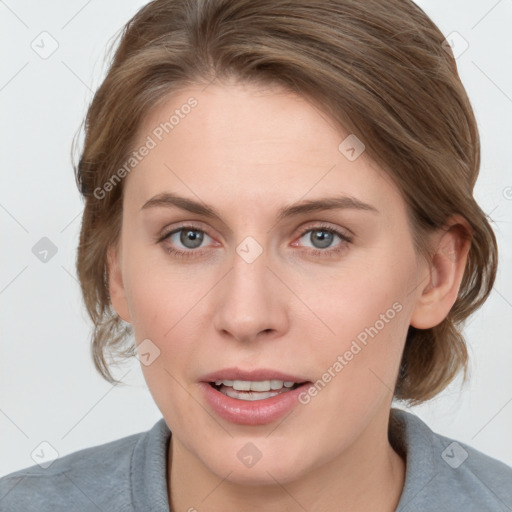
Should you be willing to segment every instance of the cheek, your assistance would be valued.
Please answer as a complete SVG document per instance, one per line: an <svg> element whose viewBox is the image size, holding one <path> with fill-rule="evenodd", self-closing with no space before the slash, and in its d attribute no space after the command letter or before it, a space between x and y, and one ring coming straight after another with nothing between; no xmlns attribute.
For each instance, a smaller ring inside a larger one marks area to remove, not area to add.
<svg viewBox="0 0 512 512"><path fill-rule="evenodd" d="M125 264L126 281L125 285L134 331L137 335L137 340L152 336L156 339L165 340L199 302L208 289L208 278L204 271L201 275L192 266L180 265L167 261L164 253L159 251L149 251L142 249L134 249L126 259Z"/></svg>
<svg viewBox="0 0 512 512"><path fill-rule="evenodd" d="M411 250L396 257L390 249L387 254L383 253L377 264L365 265L327 281L322 288L322 298L318 298L319 314L332 331L328 336L323 335L325 350L322 351L320 366L327 372L345 376L337 380L338 385L351 390L351 394L363 395L367 393L379 392L378 388L393 388L409 324L413 298L411 291L414 287L416 269L414 255Z"/></svg>
<svg viewBox="0 0 512 512"><path fill-rule="evenodd" d="M183 382L188 371L197 363L198 341L206 337L201 334L204 327L201 321L206 322L203 317L204 298L215 282L214 278L209 279L205 272L201 273L190 271L184 266L170 265L163 257L153 258L149 255L140 255L134 250L125 263L126 274L128 278L125 284L132 320L132 327L138 344L148 339L155 348L158 357L148 366L142 365L142 370L151 392L166 388L166 396L171 388L175 396L181 390L179 383Z"/></svg>
<svg viewBox="0 0 512 512"><path fill-rule="evenodd" d="M197 325L194 321L199 300L204 293L201 282L186 276L184 272L171 273L148 262L136 267L138 271L132 272L129 285L130 305L132 312L132 325L138 344L145 340L151 340L149 345L158 355L149 365L141 364L141 368L150 393L160 410L164 412L168 424L175 426L181 424L181 418L197 417L196 402L190 400L189 392L185 390L188 374L197 362L197 345L189 341L197 339Z"/></svg>
<svg viewBox="0 0 512 512"><path fill-rule="evenodd" d="M319 310L323 311L333 325L332 330L344 337L353 337L378 322L378 326L382 331L382 321L393 320L400 315L395 314L397 309L407 309L406 306L412 299L410 292L413 288L415 269L413 257L397 260L390 249L387 254L383 254L370 260L364 261L342 268L339 273L331 274L329 279L325 279L318 291L312 296L312 300L319 304ZM382 314L386 317L381 320ZM396 302L400 304L393 307Z"/></svg>
<svg viewBox="0 0 512 512"><path fill-rule="evenodd" d="M157 390L162 386L173 390L174 394L180 392L178 382L183 382L186 374L195 365L194 356L197 356L197 341L198 335L196 317L200 307L198 303L204 292L198 293L199 285L187 284L173 278L172 283L162 279L158 279L156 271L154 275L147 273L147 277L139 276L132 284L133 329L138 343L148 339L152 342L148 345L154 348L158 356L150 366L141 365L147 382L151 390ZM195 293L191 292L190 287L195 288Z"/></svg>

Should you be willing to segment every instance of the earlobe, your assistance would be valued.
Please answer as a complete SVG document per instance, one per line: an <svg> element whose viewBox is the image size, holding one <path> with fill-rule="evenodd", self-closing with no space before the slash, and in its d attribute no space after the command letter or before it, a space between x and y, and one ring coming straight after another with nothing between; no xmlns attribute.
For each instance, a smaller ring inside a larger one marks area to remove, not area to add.
<svg viewBox="0 0 512 512"><path fill-rule="evenodd" d="M131 323L131 315L130 315L120 265L118 248L113 245L110 245L108 250L107 255L109 293L112 306L118 315L126 322Z"/></svg>
<svg viewBox="0 0 512 512"><path fill-rule="evenodd" d="M445 319L456 300L463 277L471 242L468 234L472 231L465 220L457 215L448 229L443 230L438 238L435 251L430 260L430 273L428 282L422 289L411 318L411 325L416 328L421 329L431 328L439 324Z"/></svg>

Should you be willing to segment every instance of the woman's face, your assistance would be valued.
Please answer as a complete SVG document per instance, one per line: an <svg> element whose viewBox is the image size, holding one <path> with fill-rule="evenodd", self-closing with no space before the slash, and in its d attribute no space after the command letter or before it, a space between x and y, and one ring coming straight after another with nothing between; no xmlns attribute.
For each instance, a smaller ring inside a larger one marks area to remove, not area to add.
<svg viewBox="0 0 512 512"><path fill-rule="evenodd" d="M122 230L111 278L113 302L118 313L133 326L144 375L154 399L173 434L173 445L202 468L233 481L252 483L287 482L360 448L387 440L387 421L405 338L427 271L417 259L402 196L386 174L368 160L360 141L337 130L327 116L296 95L277 89L263 89L250 85L209 85L206 89L191 87L173 95L146 119L137 139L140 161L125 179ZM214 388L210 381L233 381L229 383ZM295 390L287 384L308 382Z"/></svg>

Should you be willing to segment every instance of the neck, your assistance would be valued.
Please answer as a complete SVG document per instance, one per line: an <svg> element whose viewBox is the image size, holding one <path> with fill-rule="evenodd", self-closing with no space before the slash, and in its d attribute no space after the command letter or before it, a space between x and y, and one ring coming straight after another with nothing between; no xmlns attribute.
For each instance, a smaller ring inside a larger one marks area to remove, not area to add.
<svg viewBox="0 0 512 512"><path fill-rule="evenodd" d="M388 440L387 429L389 410L387 414L375 419L350 447L341 454L298 478L283 485L279 481L266 485L250 485L231 482L229 476L222 478L213 473L191 452L172 436L169 451L169 467L168 486L172 489L169 500L172 512L179 512L197 509L212 512L237 512L241 509L248 512L264 510L270 512L302 512L306 509L310 512L349 510L353 512L394 512L399 501L405 480L405 462L393 449Z"/></svg>

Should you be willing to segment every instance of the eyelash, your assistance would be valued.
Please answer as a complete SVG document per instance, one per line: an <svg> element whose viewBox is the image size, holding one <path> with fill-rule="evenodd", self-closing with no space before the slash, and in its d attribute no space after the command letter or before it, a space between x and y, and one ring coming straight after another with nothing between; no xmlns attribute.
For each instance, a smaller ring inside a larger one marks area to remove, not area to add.
<svg viewBox="0 0 512 512"><path fill-rule="evenodd" d="M340 244L333 249L310 249L309 251L313 256L324 257L334 257L346 249L346 245L352 243L352 237L347 236L346 234L336 229L326 225L316 225L314 226L308 226L303 229L298 237L300 239L307 233L311 231L324 231L338 236L341 240ZM201 250L189 250L185 251L173 248L174 247L166 247L166 252L171 255L178 258L186 258L199 256L204 252ZM184 225L177 229L174 229L164 234L155 241L158 243L162 243L172 235L181 231L190 230L207 234L205 231L194 226L190 225Z"/></svg>

